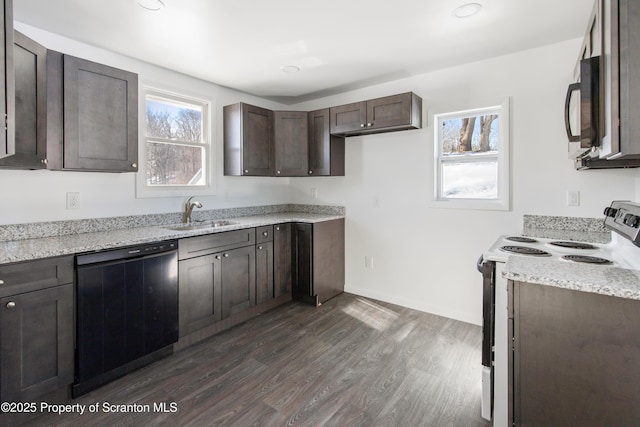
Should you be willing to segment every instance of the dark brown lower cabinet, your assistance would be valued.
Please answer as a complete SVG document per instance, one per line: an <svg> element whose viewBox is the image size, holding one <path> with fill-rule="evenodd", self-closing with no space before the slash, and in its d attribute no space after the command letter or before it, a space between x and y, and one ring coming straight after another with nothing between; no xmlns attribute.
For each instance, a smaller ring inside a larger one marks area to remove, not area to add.
<svg viewBox="0 0 640 427"><path fill-rule="evenodd" d="M0 300L0 394L2 402L27 402L71 384L74 378L74 292L72 284L68 284L6 297Z"/></svg>
<svg viewBox="0 0 640 427"><path fill-rule="evenodd" d="M345 273L344 258L345 254L344 237L344 219L333 220L315 223L294 223L292 231L292 253L293 265L292 269L293 283L293 298L316 305L320 304L344 291Z"/></svg>
<svg viewBox="0 0 640 427"><path fill-rule="evenodd" d="M274 244L270 241L259 244L256 245L256 305L265 302L274 298L274 252L273 248Z"/></svg>
<svg viewBox="0 0 640 427"><path fill-rule="evenodd" d="M274 262L273 266L274 286L274 298L286 295L291 295L292 289L292 223L283 223L274 226L273 239L273 254Z"/></svg>
<svg viewBox="0 0 640 427"><path fill-rule="evenodd" d="M514 426L640 426L640 344L640 301L521 282L509 282L509 300L510 334L513 340L513 353L509 361L510 395L510 418Z"/></svg>
<svg viewBox="0 0 640 427"><path fill-rule="evenodd" d="M248 246L242 248L226 251L221 254L221 285L222 317L223 319L246 310L255 305L256 298L255 277L256 262L255 259L255 246Z"/></svg>

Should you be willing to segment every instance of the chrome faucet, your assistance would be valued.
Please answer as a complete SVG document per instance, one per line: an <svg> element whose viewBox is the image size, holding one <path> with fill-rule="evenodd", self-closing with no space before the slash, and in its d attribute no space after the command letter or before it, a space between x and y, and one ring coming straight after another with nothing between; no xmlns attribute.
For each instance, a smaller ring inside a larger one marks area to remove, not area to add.
<svg viewBox="0 0 640 427"><path fill-rule="evenodd" d="M186 201L185 208L183 216L183 222L189 224L192 222L191 215L194 207L201 208L203 207L202 203L198 201L190 201L195 197L193 196Z"/></svg>

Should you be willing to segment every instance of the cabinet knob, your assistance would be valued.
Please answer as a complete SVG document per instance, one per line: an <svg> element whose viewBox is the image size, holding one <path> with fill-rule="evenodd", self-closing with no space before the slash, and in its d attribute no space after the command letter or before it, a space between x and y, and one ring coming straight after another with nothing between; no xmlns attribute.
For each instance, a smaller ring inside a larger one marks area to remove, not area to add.
<svg viewBox="0 0 640 427"><path fill-rule="evenodd" d="M10 309L14 308L16 305L17 304L13 301L11 301L6 304L6 306L9 310Z"/></svg>
<svg viewBox="0 0 640 427"><path fill-rule="evenodd" d="M41 159L40 161L43 165L47 165L48 163L48 159L44 158L45 159Z"/></svg>
<svg viewBox="0 0 640 427"><path fill-rule="evenodd" d="M268 236L268 232L266 231L265 231L261 234L263 234L263 236L267 237Z"/></svg>
<svg viewBox="0 0 640 427"><path fill-rule="evenodd" d="M365 124L363 123L359 125L361 126L359 127L364 128L365 126Z"/></svg>
<svg viewBox="0 0 640 427"><path fill-rule="evenodd" d="M262 246L258 246L258 249L261 250L264 248Z"/></svg>
<svg viewBox="0 0 640 427"><path fill-rule="evenodd" d="M4 285L4 280L0 279L0 285Z"/></svg>
<svg viewBox="0 0 640 427"><path fill-rule="evenodd" d="M275 229L276 231L280 231L280 227L278 226L276 226Z"/></svg>
<svg viewBox="0 0 640 427"><path fill-rule="evenodd" d="M370 127L374 124L371 123L367 123L367 127Z"/></svg>
<svg viewBox="0 0 640 427"><path fill-rule="evenodd" d="M229 257L229 255L230 254L226 253L223 255L225 258Z"/></svg>
<svg viewBox="0 0 640 427"><path fill-rule="evenodd" d="M133 168L137 168L138 167L137 163L132 163L131 167Z"/></svg>
<svg viewBox="0 0 640 427"><path fill-rule="evenodd" d="M221 258L218 254L217 256L216 254L215 259L220 260Z"/></svg>
<svg viewBox="0 0 640 427"><path fill-rule="evenodd" d="M244 173L248 174L250 172L248 171L250 170L246 169L245 168Z"/></svg>
<svg viewBox="0 0 640 427"><path fill-rule="evenodd" d="M312 170L308 170L310 171L308 172L310 175L314 173L313 172Z"/></svg>
<svg viewBox="0 0 640 427"><path fill-rule="evenodd" d="M279 171L278 169L276 172L277 175L280 175L281 173L280 169Z"/></svg>

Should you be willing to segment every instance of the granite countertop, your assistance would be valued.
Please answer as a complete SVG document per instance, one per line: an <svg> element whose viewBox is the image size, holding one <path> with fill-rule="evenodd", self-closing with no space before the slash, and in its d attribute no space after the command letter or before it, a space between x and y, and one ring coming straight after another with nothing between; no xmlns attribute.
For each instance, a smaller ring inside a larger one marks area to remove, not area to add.
<svg viewBox="0 0 640 427"><path fill-rule="evenodd" d="M169 224L118 229L103 231L79 233L28 239L0 241L0 264L39 259L43 258L89 252L132 245L229 231L247 228L291 222L315 223L346 217L342 214L293 212L279 212L229 218L234 224L221 227L184 231L186 230L168 230Z"/></svg>
<svg viewBox="0 0 640 427"><path fill-rule="evenodd" d="M640 271L610 266L570 263L560 260L553 260L541 258L510 256L506 264L503 273L504 278L511 280L551 286L567 289L593 293L630 299L640 300Z"/></svg>

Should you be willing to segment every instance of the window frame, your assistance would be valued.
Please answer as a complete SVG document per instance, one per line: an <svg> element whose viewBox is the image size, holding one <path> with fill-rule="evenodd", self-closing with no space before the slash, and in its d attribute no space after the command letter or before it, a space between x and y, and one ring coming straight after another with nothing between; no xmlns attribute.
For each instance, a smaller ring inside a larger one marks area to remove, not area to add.
<svg viewBox="0 0 640 427"><path fill-rule="evenodd" d="M213 121L214 101L204 99L187 94L174 92L148 85L142 85L139 97L143 101L139 103L139 115L140 119L139 128L139 167L136 176L136 198L175 197L198 195L215 195L215 151L212 143L213 137ZM205 185L163 185L153 186L147 184L147 144L150 142L174 144L178 145L203 147L203 162L205 170ZM171 140L147 136L146 127L146 106L148 97L180 105L194 105L202 108L202 144L195 144L187 141Z"/></svg>
<svg viewBox="0 0 640 427"><path fill-rule="evenodd" d="M510 156L509 152L510 144L510 102L508 97L500 102L487 103L483 106L433 114L434 132L434 173L433 206L443 208L488 210L510 210L510 167L509 162ZM473 156L464 156L447 158L442 155L442 122L446 120L474 116L479 116L489 114L498 114L498 154L477 154ZM497 197L492 199L476 198L455 198L442 196L443 165L447 163L479 163L489 159L497 161Z"/></svg>

